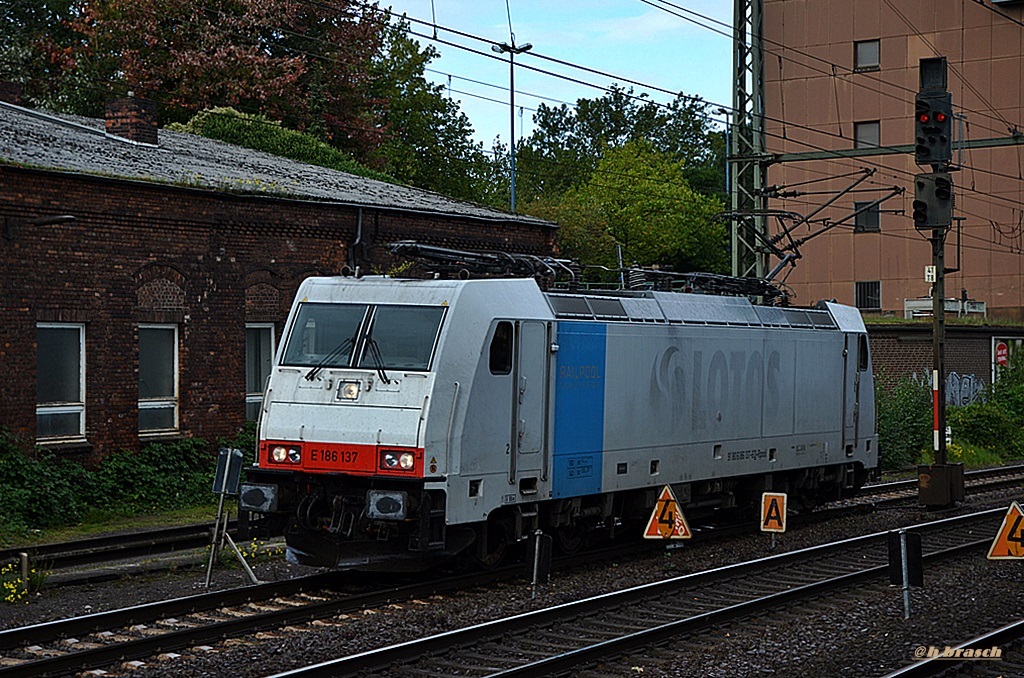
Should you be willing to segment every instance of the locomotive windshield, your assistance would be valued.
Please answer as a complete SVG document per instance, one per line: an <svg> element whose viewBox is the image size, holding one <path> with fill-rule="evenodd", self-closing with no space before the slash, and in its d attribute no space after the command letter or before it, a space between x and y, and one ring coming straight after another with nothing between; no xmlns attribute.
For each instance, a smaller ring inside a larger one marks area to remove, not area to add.
<svg viewBox="0 0 1024 678"><path fill-rule="evenodd" d="M424 306L377 306L367 338L375 342L379 350L382 363L381 367L410 370L428 370L444 308ZM364 341L359 368L377 368L378 364L372 355L368 341Z"/></svg>
<svg viewBox="0 0 1024 678"><path fill-rule="evenodd" d="M423 371L428 371L444 312L444 307L426 306L302 303L287 338L281 365L308 367L356 367L374 369L380 368ZM372 342L378 348L380 360L376 359L370 347Z"/></svg>

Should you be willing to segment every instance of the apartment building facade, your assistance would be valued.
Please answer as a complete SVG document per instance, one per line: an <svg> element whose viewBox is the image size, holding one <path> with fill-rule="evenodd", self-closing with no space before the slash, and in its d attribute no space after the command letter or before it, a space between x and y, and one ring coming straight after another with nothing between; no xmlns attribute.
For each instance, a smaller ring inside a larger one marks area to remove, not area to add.
<svg viewBox="0 0 1024 678"><path fill-rule="evenodd" d="M1024 319L1024 145L1024 3L963 0L899 3L888 0L764 0L764 109L767 152L782 160L768 167L769 207L806 216L861 178L858 185L793 232L798 239L829 227L799 247L800 258L786 279L800 304L833 298L871 312L904 317L905 309L926 306L932 290L925 268L932 263L930 232L916 230L912 219L913 177L931 168L916 166L912 152L893 152L894 148L914 144L914 99L919 87L920 59L945 56L955 115L953 173L955 188L954 224L946 240L946 282L947 310L986 311L990 318ZM845 151L862 148L867 155L825 158L822 151ZM770 233L779 234L780 225L771 223ZM875 207L870 203L893 194Z"/></svg>

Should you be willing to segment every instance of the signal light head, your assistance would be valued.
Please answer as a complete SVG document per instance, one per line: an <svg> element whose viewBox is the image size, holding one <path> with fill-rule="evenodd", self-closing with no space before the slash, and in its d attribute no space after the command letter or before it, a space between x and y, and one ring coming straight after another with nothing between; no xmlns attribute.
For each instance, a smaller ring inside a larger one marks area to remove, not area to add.
<svg viewBox="0 0 1024 678"><path fill-rule="evenodd" d="M930 121L930 117L928 113L922 113L918 115L918 121L923 124L925 124L929 122Z"/></svg>
<svg viewBox="0 0 1024 678"><path fill-rule="evenodd" d="M936 113L935 117L935 121L939 123L942 123L946 121L947 117L942 111Z"/></svg>

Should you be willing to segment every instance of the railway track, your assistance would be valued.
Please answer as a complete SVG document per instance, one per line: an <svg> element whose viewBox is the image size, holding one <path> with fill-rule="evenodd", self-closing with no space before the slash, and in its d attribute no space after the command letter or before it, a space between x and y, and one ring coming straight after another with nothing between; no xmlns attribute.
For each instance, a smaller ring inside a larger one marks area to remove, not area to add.
<svg viewBox="0 0 1024 678"><path fill-rule="evenodd" d="M414 601L439 594L521 578L525 569L520 564L484 572L433 577L426 583L384 586L368 577L355 577L356 584L346 583L337 571L278 582L225 590L0 631L0 676L29 676L66 674L103 667L128 660L147 658L185 648L199 646L268 629L280 629L369 608L381 607L400 601ZM624 557L637 551L635 543L559 560L564 565L568 560L577 565Z"/></svg>
<svg viewBox="0 0 1024 678"><path fill-rule="evenodd" d="M1019 482L1024 478L1024 464L1003 466L965 471L965 483L967 491L972 491L981 488L992 489ZM865 485L858 493L858 497L877 497L891 495L898 496L917 491L917 478Z"/></svg>
<svg viewBox="0 0 1024 678"><path fill-rule="evenodd" d="M111 535L68 542L43 544L0 549L0 562L18 562L23 553L27 555L31 567L49 572L68 571L82 567L186 552L207 547L210 543L213 525L207 524L195 524ZM106 573L92 571L76 576L63 577L56 581L57 585L86 583L123 576L115 572ZM231 521L229 528L233 535L237 535L237 521Z"/></svg>
<svg viewBox="0 0 1024 678"><path fill-rule="evenodd" d="M980 635L956 646L936 648L921 646L917 649L921 660L889 674L884 678L915 678L964 676L997 678L1024 675L1024 620L1019 620L994 631ZM994 648L999 650L999 656L992 656ZM976 655L978 650L986 654ZM934 652L936 656L930 656L929 652ZM957 659L960 655L968 658ZM984 661L988 659L997 661Z"/></svg>
<svg viewBox="0 0 1024 678"><path fill-rule="evenodd" d="M337 591L339 581L335 572L278 583L221 591L0 632L0 675L37 675L45 673L64 673L113 664L125 658L145 658L183 648L207 644L226 637L243 635L263 629L279 628L404 599L424 598L437 593L521 577L524 569L519 565L480 575L478 581L462 576L438 580L425 587L378 587L376 591L351 592ZM622 557L639 549L634 544L587 556L593 560ZM713 530L701 537L730 536ZM571 562L578 565L581 557L577 556Z"/></svg>
<svg viewBox="0 0 1024 678"><path fill-rule="evenodd" d="M128 569L89 570L72 574L73 568L167 555L205 548L210 541L211 524L194 524L185 526L148 530L127 534L120 534L62 543L55 543L0 549L0 563L17 562L21 553L27 553L32 567L50 572L67 572L47 582L49 586L74 585L118 578L129 573ZM816 519L824 519L852 504L883 505L916 499L916 479L866 485L856 498L814 513ZM1021 482L1024 477L1024 464L965 472L968 492L974 492ZM230 528L237 541L237 521L231 521ZM149 571L160 568L160 563L155 561L145 569Z"/></svg>
<svg viewBox="0 0 1024 678"><path fill-rule="evenodd" d="M208 644L223 638L248 634L265 629L277 629L402 600L425 598L438 593L523 577L523 567L519 565L469 578L462 576L438 580L427 586L382 587L377 582L375 591L352 592L339 591L340 582L335 572L273 584L222 591L0 632L0 675L37 675L45 673L62 673L109 665L125 659L142 659L184 648ZM636 555L639 545L634 544L586 555L590 562ZM562 559L558 565L580 565L584 557ZM728 535L713 532L704 536L715 538ZM642 546L657 549L660 545L646 542Z"/></svg>
<svg viewBox="0 0 1024 678"><path fill-rule="evenodd" d="M854 586L887 574L887 532L846 540L645 585L342 658L281 674L285 676L390 675L447 676L458 668L463 676L548 676L587 666L671 639L676 640L712 626ZM987 547L1006 509L994 510L936 521L909 528L922 534L926 560L934 561ZM978 541L979 532L988 536Z"/></svg>

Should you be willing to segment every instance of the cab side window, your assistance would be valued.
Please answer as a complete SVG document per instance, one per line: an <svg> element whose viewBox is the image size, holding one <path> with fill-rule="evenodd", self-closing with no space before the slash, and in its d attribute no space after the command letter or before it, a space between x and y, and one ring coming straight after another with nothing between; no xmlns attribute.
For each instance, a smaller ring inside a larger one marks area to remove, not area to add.
<svg viewBox="0 0 1024 678"><path fill-rule="evenodd" d="M513 348L513 324L508 321L501 321L496 326L489 349L489 364L490 372L495 375L505 375L510 374L512 366Z"/></svg>

